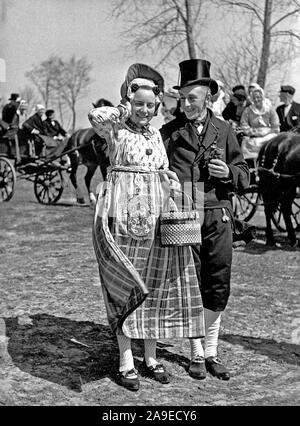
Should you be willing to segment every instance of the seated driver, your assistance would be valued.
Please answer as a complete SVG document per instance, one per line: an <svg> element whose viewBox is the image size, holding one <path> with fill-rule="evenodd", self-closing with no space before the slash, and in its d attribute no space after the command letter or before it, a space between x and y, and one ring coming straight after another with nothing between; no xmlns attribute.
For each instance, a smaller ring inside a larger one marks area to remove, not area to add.
<svg viewBox="0 0 300 426"><path fill-rule="evenodd" d="M63 128L59 122L55 119L55 111L52 109L48 109L45 114L47 119L43 122L45 135L51 137L56 140L61 141L62 141L70 136ZM68 155L64 155L60 160L61 161L54 161L54 165L55 164L68 168L69 168L71 163Z"/></svg>
<svg viewBox="0 0 300 426"><path fill-rule="evenodd" d="M44 141L38 135L45 135L44 127L43 122L45 118L45 107L41 104L37 104L35 108L35 113L26 120L23 124L23 129L28 139L34 141L34 146L32 146L31 157L37 157L43 154L44 145Z"/></svg>
<svg viewBox="0 0 300 426"><path fill-rule="evenodd" d="M46 115L46 119L43 124L44 126L44 131L47 136L52 137L59 140L63 140L64 137L68 137L69 136L67 132L63 129L59 122L55 119L55 111L52 109L48 109L45 114Z"/></svg>

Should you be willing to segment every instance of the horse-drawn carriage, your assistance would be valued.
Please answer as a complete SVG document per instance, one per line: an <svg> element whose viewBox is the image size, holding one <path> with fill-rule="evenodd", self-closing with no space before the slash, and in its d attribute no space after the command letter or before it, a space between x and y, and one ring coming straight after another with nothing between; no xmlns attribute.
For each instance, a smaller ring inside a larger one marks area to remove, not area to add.
<svg viewBox="0 0 300 426"><path fill-rule="evenodd" d="M242 191L233 195L233 203L234 213L237 218L246 222L253 218L259 207L263 207L265 212L266 220L266 231L267 243L275 244L271 227L271 223L281 232L287 232L292 245L297 245L296 232L300 231L300 136L297 128L294 131L281 133L270 140L264 143L259 152L258 158L246 158L250 169L250 186Z"/></svg>
<svg viewBox="0 0 300 426"><path fill-rule="evenodd" d="M0 201L8 201L12 198L15 191L17 179L31 181L34 186L34 193L38 201L43 204L52 204L57 202L63 193L64 185L63 171L69 171L64 159L66 158L64 152L67 141L59 141L46 136L40 136L44 144L43 152L41 156L37 157L32 155L31 151L34 141L25 137L20 136L20 132L14 129L5 129L0 136Z"/></svg>

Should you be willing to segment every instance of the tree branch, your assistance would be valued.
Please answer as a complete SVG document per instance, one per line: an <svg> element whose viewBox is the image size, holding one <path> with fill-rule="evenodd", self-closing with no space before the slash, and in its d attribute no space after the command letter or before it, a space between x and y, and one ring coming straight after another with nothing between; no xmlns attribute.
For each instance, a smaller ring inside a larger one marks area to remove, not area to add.
<svg viewBox="0 0 300 426"><path fill-rule="evenodd" d="M172 0L172 1L174 4L178 14L181 18L182 20L185 24L186 26L187 24L187 20L185 16L183 14L181 9L176 0Z"/></svg>
<svg viewBox="0 0 300 426"><path fill-rule="evenodd" d="M258 8L256 4L255 6L255 2L253 5L247 3L241 2L232 1L228 0L221 0L221 3L223 3L226 5L235 7L235 6L246 9L252 12L257 17L261 24L263 24L264 20L263 19L260 15L257 10Z"/></svg>
<svg viewBox="0 0 300 426"><path fill-rule="evenodd" d="M296 14L300 12L300 7L286 14L273 23L270 27L270 30L280 23L281 22L291 16Z"/></svg>
<svg viewBox="0 0 300 426"><path fill-rule="evenodd" d="M289 36L296 39L300 40L300 35L291 30L280 30L282 31L277 31L271 34L271 37L284 36Z"/></svg>

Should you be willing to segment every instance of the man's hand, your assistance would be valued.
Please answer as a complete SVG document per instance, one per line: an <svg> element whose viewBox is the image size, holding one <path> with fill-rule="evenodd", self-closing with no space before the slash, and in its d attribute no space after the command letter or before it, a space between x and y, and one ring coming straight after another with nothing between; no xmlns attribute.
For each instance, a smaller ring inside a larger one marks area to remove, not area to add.
<svg viewBox="0 0 300 426"><path fill-rule="evenodd" d="M210 176L222 179L226 178L225 179L229 178L230 172L230 171L226 163L223 161L219 159L211 159L209 163L208 164L208 168Z"/></svg>
<svg viewBox="0 0 300 426"><path fill-rule="evenodd" d="M36 129L33 129L31 132L31 134L40 134L40 131Z"/></svg>

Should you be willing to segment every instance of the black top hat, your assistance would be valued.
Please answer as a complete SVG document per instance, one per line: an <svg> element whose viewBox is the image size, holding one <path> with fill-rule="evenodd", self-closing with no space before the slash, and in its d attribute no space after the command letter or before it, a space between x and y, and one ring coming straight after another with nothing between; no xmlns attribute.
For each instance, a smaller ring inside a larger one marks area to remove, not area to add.
<svg viewBox="0 0 300 426"><path fill-rule="evenodd" d="M10 98L7 100L15 100L13 101L21 100L21 99L18 93L11 93Z"/></svg>
<svg viewBox="0 0 300 426"><path fill-rule="evenodd" d="M211 94L214 95L218 92L218 86L217 82L210 77L210 62L206 60L200 59L189 59L179 63L180 71L180 77L181 79L179 85L172 87L175 89L179 90L179 89L187 86L194 85L208 86L211 90Z"/></svg>
<svg viewBox="0 0 300 426"><path fill-rule="evenodd" d="M294 95L295 91L295 88L289 85L283 85L282 84L281 89L280 91L283 92L290 93L288 94Z"/></svg>

